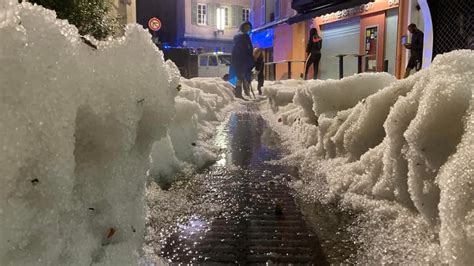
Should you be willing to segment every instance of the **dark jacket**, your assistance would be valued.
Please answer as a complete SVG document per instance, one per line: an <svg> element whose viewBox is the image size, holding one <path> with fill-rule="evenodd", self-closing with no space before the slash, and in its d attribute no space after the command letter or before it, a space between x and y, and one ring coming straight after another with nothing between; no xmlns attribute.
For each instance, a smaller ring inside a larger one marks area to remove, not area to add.
<svg viewBox="0 0 474 266"><path fill-rule="evenodd" d="M263 72L264 68L264 62L263 55L261 55L256 59L255 63L255 67L256 71Z"/></svg>
<svg viewBox="0 0 474 266"><path fill-rule="evenodd" d="M322 43L322 38L317 35L313 35L313 36L309 38L306 49L306 53L317 54L321 53Z"/></svg>
<svg viewBox="0 0 474 266"><path fill-rule="evenodd" d="M423 53L423 40L424 36L423 32L417 29L416 29L414 33L412 33L411 48L411 55L414 56L421 56Z"/></svg>
<svg viewBox="0 0 474 266"><path fill-rule="evenodd" d="M237 74L244 74L251 71L254 66L253 53L253 46L249 35L244 33L238 33L234 38L234 46L232 52L232 61L231 65L234 67Z"/></svg>

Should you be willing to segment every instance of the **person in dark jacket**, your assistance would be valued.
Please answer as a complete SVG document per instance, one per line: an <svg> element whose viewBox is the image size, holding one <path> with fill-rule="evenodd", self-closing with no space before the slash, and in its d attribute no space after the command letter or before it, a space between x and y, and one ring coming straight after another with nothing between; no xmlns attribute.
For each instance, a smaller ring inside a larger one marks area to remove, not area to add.
<svg viewBox="0 0 474 266"><path fill-rule="evenodd" d="M234 46L232 52L232 59L230 71L230 76L236 75L237 79L235 94L237 98L242 98L242 88L246 95L250 96L250 85L248 81L251 77L251 72L254 66L253 53L253 46L249 34L252 28L252 24L249 22L244 22L240 27L240 32L234 38Z"/></svg>
<svg viewBox="0 0 474 266"><path fill-rule="evenodd" d="M405 78L409 76L411 70L414 69L417 71L421 69L422 60L423 54L423 41L424 35L422 31L418 29L415 24L410 24L408 27L408 31L412 34L411 43L404 44L405 48L410 49L410 57L406 69L404 77Z"/></svg>
<svg viewBox="0 0 474 266"><path fill-rule="evenodd" d="M321 57L322 39L318 34L316 28L312 28L310 31L309 39L307 45L306 51L308 56L307 57L306 65L305 70L305 79L309 78L308 77L308 73L309 69L313 64L314 70L313 79L317 79L318 77L319 64Z"/></svg>
<svg viewBox="0 0 474 266"><path fill-rule="evenodd" d="M255 65L255 70L257 75L258 85L257 87L259 95L262 95L262 91L261 88L263 87L264 81L264 62L262 50L259 48L255 48L253 52L253 54Z"/></svg>

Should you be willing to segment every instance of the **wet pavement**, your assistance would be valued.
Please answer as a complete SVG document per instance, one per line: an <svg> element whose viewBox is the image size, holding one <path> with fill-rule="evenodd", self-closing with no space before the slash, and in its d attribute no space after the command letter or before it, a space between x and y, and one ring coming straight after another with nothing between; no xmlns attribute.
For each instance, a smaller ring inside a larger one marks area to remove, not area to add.
<svg viewBox="0 0 474 266"><path fill-rule="evenodd" d="M308 226L287 184L297 175L297 169L265 163L280 158L279 138L267 125L263 119L249 103L247 111L231 114L229 120L218 132L217 140L223 149L220 160L203 174L200 184L200 201L214 204L220 207L219 213L211 216L199 214L184 217L175 224L163 230L165 236L161 242L160 256L171 263L212 264L216 265L227 264L283 264L324 265L328 264L327 256L321 247L320 240Z"/></svg>

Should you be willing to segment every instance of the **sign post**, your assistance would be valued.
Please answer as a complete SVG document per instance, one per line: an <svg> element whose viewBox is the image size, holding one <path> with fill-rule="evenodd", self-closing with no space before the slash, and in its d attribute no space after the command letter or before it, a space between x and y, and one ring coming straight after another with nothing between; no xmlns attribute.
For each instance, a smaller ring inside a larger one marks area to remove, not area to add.
<svg viewBox="0 0 474 266"><path fill-rule="evenodd" d="M148 28L153 31L153 39L154 43L158 44L159 41L157 35L156 37L156 32L161 29L162 24L160 20L158 18L154 17L148 21Z"/></svg>
<svg viewBox="0 0 474 266"><path fill-rule="evenodd" d="M154 17L149 20L148 25L149 29L156 32L156 31L160 30L162 25L161 21L158 18Z"/></svg>

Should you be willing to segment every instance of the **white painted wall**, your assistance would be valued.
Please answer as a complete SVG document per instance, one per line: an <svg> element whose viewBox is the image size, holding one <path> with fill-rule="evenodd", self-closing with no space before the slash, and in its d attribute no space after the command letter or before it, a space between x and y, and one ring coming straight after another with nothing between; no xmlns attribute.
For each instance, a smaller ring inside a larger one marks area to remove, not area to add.
<svg viewBox="0 0 474 266"><path fill-rule="evenodd" d="M388 72L394 76L395 72L396 50L398 45L401 44L397 43L398 13L398 7L393 9L387 10L386 16L385 31L385 46L384 59L389 61L388 68Z"/></svg>
<svg viewBox="0 0 474 266"><path fill-rule="evenodd" d="M113 0L111 1L112 7L112 11L116 16L120 16L121 20L121 23L125 24L130 23L136 23L136 0Z"/></svg>
<svg viewBox="0 0 474 266"><path fill-rule="evenodd" d="M423 15L421 9L418 11L416 8L417 4L418 6L418 1L416 0L410 0L410 15L409 24L411 23L415 23L420 30L423 30L424 28L424 24Z"/></svg>
<svg viewBox="0 0 474 266"><path fill-rule="evenodd" d="M424 32L424 39L423 62L422 67L427 68L431 64L432 58L433 36L433 31L432 26L431 15L429 11L428 0L409 0L410 2L409 19L409 23L415 23L419 29ZM406 48L406 57L409 58L409 52ZM415 9L417 5L420 5L420 10ZM409 33L407 30L406 33L409 37ZM422 12L425 11L425 13Z"/></svg>
<svg viewBox="0 0 474 266"><path fill-rule="evenodd" d="M213 40L226 40L231 41L238 32L238 27L232 28L226 28L223 35L213 35L216 30L215 27L195 25L192 22L192 0L185 0L185 27L184 38L193 38ZM246 7L250 8L250 0L196 0L197 3L209 3L218 4L222 6L227 6L230 8L229 12L231 13L231 10L232 5L237 5ZM232 14L229 14L231 19L232 18Z"/></svg>

